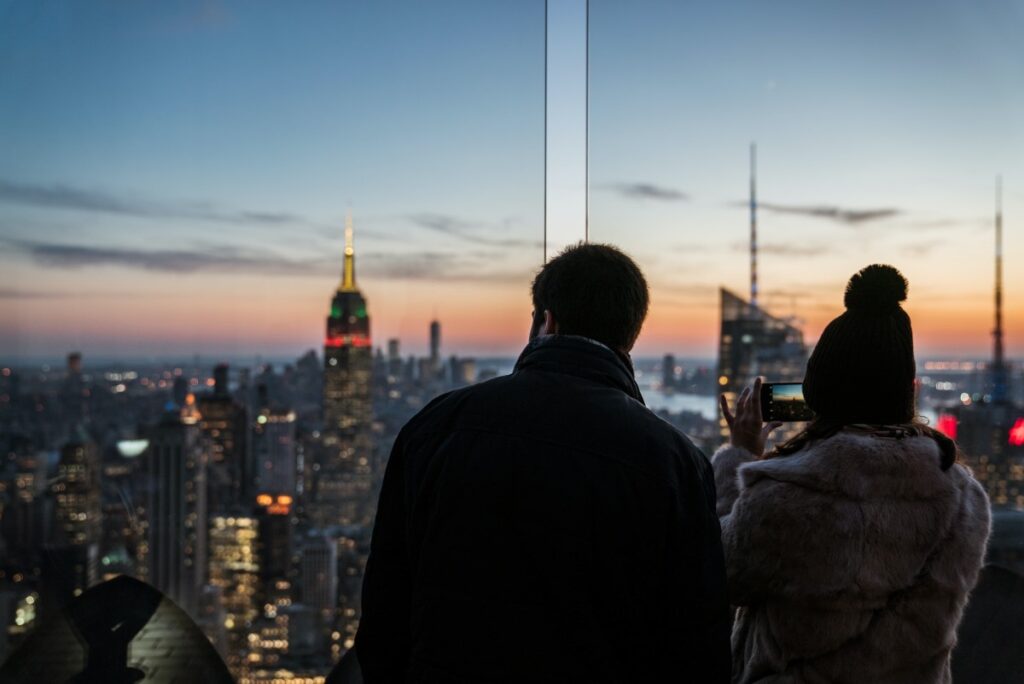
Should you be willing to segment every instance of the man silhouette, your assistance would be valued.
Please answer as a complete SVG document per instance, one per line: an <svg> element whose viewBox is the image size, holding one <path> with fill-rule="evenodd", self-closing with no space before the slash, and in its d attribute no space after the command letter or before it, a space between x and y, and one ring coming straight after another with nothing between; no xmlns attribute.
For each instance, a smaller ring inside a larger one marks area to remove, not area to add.
<svg viewBox="0 0 1024 684"><path fill-rule="evenodd" d="M437 397L403 428L394 446L385 475L363 588L363 614L355 645L366 682L724 682L729 680L729 620L713 476L707 458L683 435L644 406L628 354L640 332L650 301L646 281L633 260L612 246L590 244L571 247L545 265L532 284L534 312L530 340L510 375Z"/></svg>

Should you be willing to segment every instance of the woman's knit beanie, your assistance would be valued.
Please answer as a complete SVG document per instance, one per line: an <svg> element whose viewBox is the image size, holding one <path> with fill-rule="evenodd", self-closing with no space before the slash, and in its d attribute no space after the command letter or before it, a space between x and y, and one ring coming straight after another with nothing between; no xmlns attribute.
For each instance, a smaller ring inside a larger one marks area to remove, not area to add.
<svg viewBox="0 0 1024 684"><path fill-rule="evenodd" d="M876 264L866 267L851 278L845 292L844 301L847 310L825 328L809 360L803 385L806 402L819 418L841 423L896 424L912 421L915 412L913 383L916 373L910 318L899 304L907 298L907 280L892 266Z"/></svg>

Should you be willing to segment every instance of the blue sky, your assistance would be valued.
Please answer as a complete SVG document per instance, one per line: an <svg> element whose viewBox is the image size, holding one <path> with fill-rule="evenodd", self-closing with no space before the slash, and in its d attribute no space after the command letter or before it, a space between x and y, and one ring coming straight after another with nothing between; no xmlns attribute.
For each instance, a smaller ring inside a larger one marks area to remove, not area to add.
<svg viewBox="0 0 1024 684"><path fill-rule="evenodd" d="M14 356L82 348L87 354L288 353L319 345L328 299L336 283L344 212L350 206L356 219L360 282L369 299L376 341L399 336L410 352L426 347L426 323L436 311L452 349L475 353L515 352L525 335L528 277L540 265L543 210L543 1L492 2L0 2L0 354ZM1006 177L1007 255L1024 260L1016 218L1024 215L1024 6L1013 2L695 3L591 1L590 124L591 236L621 245L636 256L651 277L655 307L639 351L713 355L718 286L746 289L746 229L747 145L759 144L763 285L769 304L805 318L811 339L837 310L843 281L860 266L880 259L900 266L911 279L911 308L923 352L985 354L989 346L992 184L997 171ZM1024 278L1009 268L1010 351L1024 352Z"/></svg>

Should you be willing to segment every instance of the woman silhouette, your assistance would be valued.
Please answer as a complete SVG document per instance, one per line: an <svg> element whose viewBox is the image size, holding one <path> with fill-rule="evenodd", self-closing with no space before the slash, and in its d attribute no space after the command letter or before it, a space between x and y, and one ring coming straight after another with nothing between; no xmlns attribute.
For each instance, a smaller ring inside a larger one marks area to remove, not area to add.
<svg viewBox="0 0 1024 684"><path fill-rule="evenodd" d="M981 567L991 522L987 495L966 468L958 464L956 443L915 419L915 367L910 319L899 304L906 299L907 281L891 266L871 265L852 277L845 293L846 311L826 327L808 362L803 393L816 418L797 436L764 456L765 439L780 423L762 424L759 379L739 396L733 412L723 397L720 403L730 429L730 442L713 455L731 603L739 607L733 633L733 682L816 682L929 683L950 681L949 657L956 641L956 628Z"/></svg>

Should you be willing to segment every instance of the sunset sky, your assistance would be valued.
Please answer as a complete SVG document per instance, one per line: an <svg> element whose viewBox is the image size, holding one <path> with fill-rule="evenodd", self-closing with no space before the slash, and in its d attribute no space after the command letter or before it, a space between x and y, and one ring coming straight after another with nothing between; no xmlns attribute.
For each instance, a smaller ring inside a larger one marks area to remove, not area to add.
<svg viewBox="0 0 1024 684"><path fill-rule="evenodd" d="M348 207L354 216L359 284L368 300L375 344L399 336L405 352L423 352L430 318L443 321L445 353L514 354L525 340L530 315L529 280L542 263L544 131L544 1L394 2L0 2L0 361L82 351L88 356L296 354L321 345L327 306L340 277L343 218ZM868 262L891 262L907 275L919 356L987 356L991 347L994 178L1004 174L1007 344L1012 357L1024 351L1024 164L1024 5L1011 0L720 3L590 1L590 223L592 240L618 244L635 257L651 279L653 308L637 354L715 355L719 286L747 293L747 158L750 141L758 143L762 300L772 312L802 317L810 341L841 308L844 281Z"/></svg>

